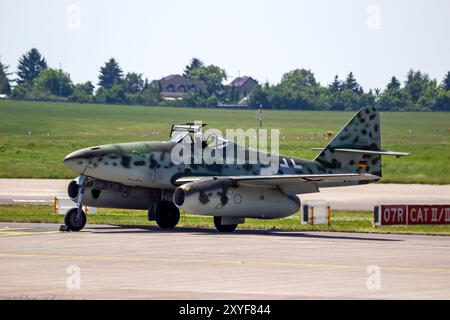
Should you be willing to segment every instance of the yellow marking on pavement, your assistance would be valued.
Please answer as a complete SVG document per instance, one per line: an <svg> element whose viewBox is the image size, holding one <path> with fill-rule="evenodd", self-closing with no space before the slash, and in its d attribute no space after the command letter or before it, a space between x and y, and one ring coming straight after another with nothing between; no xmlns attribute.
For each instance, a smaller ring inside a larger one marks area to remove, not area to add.
<svg viewBox="0 0 450 320"><path fill-rule="evenodd" d="M13 236L32 235L38 235L51 234L55 234L61 232L59 231L38 231L34 232L32 231L18 232L12 231L8 231L6 232L0 232L0 236Z"/></svg>
<svg viewBox="0 0 450 320"><path fill-rule="evenodd" d="M50 234L67 233L58 230L42 231L18 231L21 230L31 230L31 228L0 228L0 236L13 236L34 235L41 235ZM80 231L83 232L92 232L92 229L84 229Z"/></svg>
<svg viewBox="0 0 450 320"><path fill-rule="evenodd" d="M28 230L31 228L20 228L10 227L6 227L4 228L0 228L0 231L6 231L21 230Z"/></svg>
<svg viewBox="0 0 450 320"><path fill-rule="evenodd" d="M159 262L182 263L195 263L218 264L238 264L243 265L247 264L277 266L316 268L339 269L361 269L366 270L368 265L337 264L317 263L307 263L291 261L292 262L284 262L269 260L232 260L210 259L175 258L136 257L130 256L126 257L122 256L102 256L80 255L50 254L52 253L0 253L0 257L17 257L54 258L59 259L57 258L76 260L113 260L132 261ZM388 266L379 265L380 269L384 270L410 272L419 272L450 273L450 268L438 268L416 267Z"/></svg>

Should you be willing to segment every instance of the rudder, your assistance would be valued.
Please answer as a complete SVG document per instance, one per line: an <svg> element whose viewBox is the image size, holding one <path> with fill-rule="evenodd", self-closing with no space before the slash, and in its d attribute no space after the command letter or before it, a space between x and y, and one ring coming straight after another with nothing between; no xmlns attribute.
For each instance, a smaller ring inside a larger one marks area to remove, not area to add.
<svg viewBox="0 0 450 320"><path fill-rule="evenodd" d="M381 156L380 117L375 107L363 107L357 113L341 130L317 156L314 160L318 162L325 167L337 172L361 173L369 173L380 177L382 176L381 163Z"/></svg>

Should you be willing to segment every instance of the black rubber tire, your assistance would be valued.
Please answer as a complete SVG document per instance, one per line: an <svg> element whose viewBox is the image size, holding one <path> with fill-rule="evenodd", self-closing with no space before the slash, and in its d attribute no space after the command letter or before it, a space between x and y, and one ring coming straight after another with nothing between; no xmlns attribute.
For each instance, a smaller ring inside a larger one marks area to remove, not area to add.
<svg viewBox="0 0 450 320"><path fill-rule="evenodd" d="M216 229L220 232L227 232L229 233L234 232L238 225L237 224L227 225L221 225L222 217L215 216L214 218L214 222Z"/></svg>
<svg viewBox="0 0 450 320"><path fill-rule="evenodd" d="M79 231L85 227L87 220L86 214L82 210L81 213L80 221L75 221L75 220L77 213L78 208L71 208L66 214L64 218L64 222L68 229L72 231Z"/></svg>
<svg viewBox="0 0 450 320"><path fill-rule="evenodd" d="M68 188L68 194L71 199L76 199L78 195L80 187L76 182L77 181L73 180L69 183Z"/></svg>
<svg viewBox="0 0 450 320"><path fill-rule="evenodd" d="M155 211L156 221L159 227L166 229L171 229L175 228L179 221L180 217L180 213L178 208L172 202L168 201L160 201L156 206Z"/></svg>

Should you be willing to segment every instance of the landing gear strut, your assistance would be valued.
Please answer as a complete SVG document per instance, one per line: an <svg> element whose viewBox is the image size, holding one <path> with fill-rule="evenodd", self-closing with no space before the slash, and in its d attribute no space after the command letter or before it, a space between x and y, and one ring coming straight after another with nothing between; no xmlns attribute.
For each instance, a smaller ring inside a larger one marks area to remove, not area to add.
<svg viewBox="0 0 450 320"><path fill-rule="evenodd" d="M169 201L160 201L155 205L154 210L155 219L159 227L166 229L172 229L178 224L180 216L179 209L175 206L173 202Z"/></svg>
<svg viewBox="0 0 450 320"><path fill-rule="evenodd" d="M87 176L80 176L79 181L80 188L77 199L77 208L70 209L65 215L64 222L67 227L70 231L79 231L85 227L87 220L86 215L82 209L82 199L84 194L85 188L87 181Z"/></svg>

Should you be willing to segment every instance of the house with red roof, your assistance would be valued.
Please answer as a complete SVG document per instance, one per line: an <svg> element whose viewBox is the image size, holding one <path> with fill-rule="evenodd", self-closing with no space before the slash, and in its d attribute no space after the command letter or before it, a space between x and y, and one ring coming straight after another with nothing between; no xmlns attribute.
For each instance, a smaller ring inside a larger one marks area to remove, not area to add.
<svg viewBox="0 0 450 320"><path fill-rule="evenodd" d="M256 80L252 78L247 76L242 76L244 77L238 77L233 80L229 85L229 86L234 92L236 97L238 98L239 104L245 104L253 90L259 85L257 81Z"/></svg>
<svg viewBox="0 0 450 320"><path fill-rule="evenodd" d="M192 80L181 75L173 74L158 80L153 81L152 84L154 86L158 86L161 91L161 97L168 99L182 99L185 94L190 92L193 93L202 92L207 93L207 88L204 82L199 80Z"/></svg>

